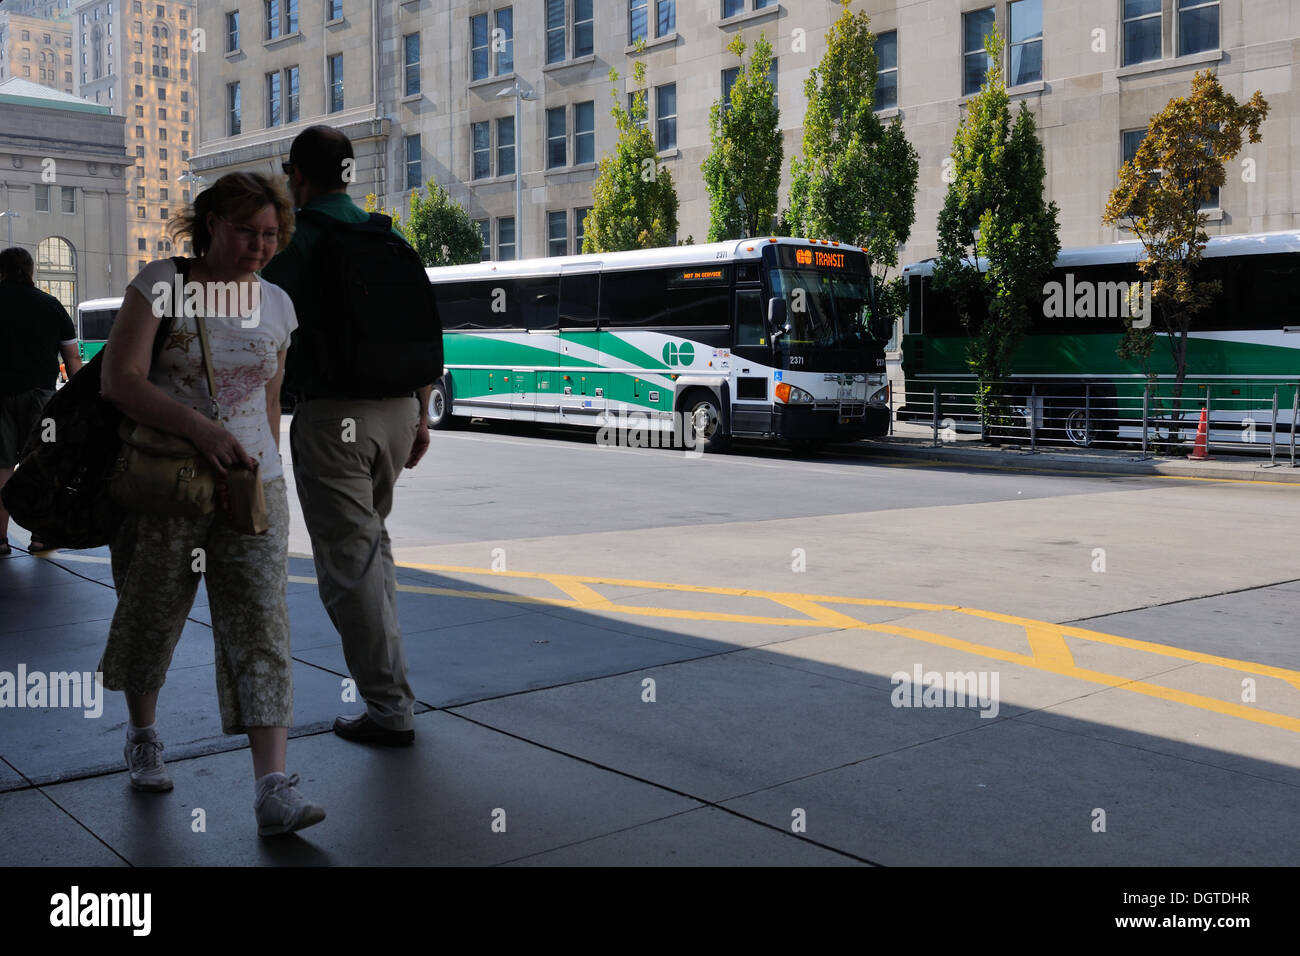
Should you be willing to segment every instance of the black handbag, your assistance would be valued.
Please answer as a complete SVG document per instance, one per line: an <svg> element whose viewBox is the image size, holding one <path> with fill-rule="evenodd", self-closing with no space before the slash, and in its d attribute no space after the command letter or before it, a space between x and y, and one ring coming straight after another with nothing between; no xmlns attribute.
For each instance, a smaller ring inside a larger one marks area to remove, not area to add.
<svg viewBox="0 0 1300 956"><path fill-rule="evenodd" d="M75 549L94 548L109 544L125 513L110 496L108 479L121 445L118 430L124 415L101 395L102 368L106 349L102 350L47 402L24 446L14 473L0 493L0 499L15 521L48 546ZM156 360L172 327L170 315L161 319L151 353Z"/></svg>

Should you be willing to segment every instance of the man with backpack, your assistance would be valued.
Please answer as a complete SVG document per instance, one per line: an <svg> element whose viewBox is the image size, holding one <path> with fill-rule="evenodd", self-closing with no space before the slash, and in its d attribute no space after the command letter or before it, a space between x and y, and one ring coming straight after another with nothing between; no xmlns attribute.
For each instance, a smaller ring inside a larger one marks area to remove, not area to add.
<svg viewBox="0 0 1300 956"><path fill-rule="evenodd" d="M36 288L34 284L34 262L30 253L20 247L12 247L0 252L0 490L13 474L21 452L47 401L54 395L61 354L69 377L80 369L81 363L74 325L66 310L56 298ZM12 549L7 540L9 513L0 503L0 557L9 555ZM28 549L33 552L45 550L45 546L34 537Z"/></svg>
<svg viewBox="0 0 1300 956"><path fill-rule="evenodd" d="M397 615L395 567L385 520L391 510L393 489L402 467L414 468L429 447L427 411L430 388L443 371L441 334L431 288L417 254L391 228L391 220L357 208L345 190L356 161L348 138L331 127L313 126L294 139L285 169L298 212L294 239L262 272L263 277L289 292L299 319L287 360L284 388L297 400L291 427L291 448L297 491L311 540L321 599L340 636L347 665L367 706L358 717L338 717L333 732L351 741L394 746L413 743L413 693L409 684Z"/></svg>

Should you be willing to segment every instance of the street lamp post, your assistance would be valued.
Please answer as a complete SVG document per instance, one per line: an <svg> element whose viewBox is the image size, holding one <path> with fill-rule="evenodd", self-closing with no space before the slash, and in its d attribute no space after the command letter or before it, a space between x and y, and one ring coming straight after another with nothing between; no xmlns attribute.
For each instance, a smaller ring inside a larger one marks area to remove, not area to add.
<svg viewBox="0 0 1300 956"><path fill-rule="evenodd" d="M520 100L534 101L537 95L531 90L523 90L517 78L511 87L498 93L498 97L514 96L515 102L514 133L515 143L515 256L517 260L523 258L522 235L521 178L522 154L521 148L520 117L521 111Z"/></svg>
<svg viewBox="0 0 1300 956"><path fill-rule="evenodd" d="M13 220L23 218L20 214L10 208L0 212L0 218L5 218L7 226L7 246L12 248L13 242L12 236L13 224Z"/></svg>

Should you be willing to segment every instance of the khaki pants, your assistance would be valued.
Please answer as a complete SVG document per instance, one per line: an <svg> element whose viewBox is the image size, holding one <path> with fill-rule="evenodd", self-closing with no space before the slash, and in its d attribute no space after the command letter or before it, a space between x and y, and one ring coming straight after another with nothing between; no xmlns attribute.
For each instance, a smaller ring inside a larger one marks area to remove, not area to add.
<svg viewBox="0 0 1300 956"><path fill-rule="evenodd" d="M418 427L419 401L413 397L372 400L316 399L299 403L291 424L291 444L295 481L312 546L321 600L342 641L345 660L372 720L391 731L412 729L414 696L406 677L406 664L397 615L395 569L385 520L391 510L393 487L412 448Z"/></svg>

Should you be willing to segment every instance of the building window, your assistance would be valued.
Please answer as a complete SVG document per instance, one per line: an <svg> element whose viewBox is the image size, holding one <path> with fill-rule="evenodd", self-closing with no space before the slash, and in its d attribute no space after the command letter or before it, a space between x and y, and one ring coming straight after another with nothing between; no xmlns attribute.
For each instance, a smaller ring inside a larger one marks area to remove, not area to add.
<svg viewBox="0 0 1300 956"><path fill-rule="evenodd" d="M405 168L406 190L420 189L422 183L421 138L419 134L405 136L406 153Z"/></svg>
<svg viewBox="0 0 1300 956"><path fill-rule="evenodd" d="M487 78L489 74L489 64L490 34L488 26L488 18L486 14L471 17L471 80L478 80Z"/></svg>
<svg viewBox="0 0 1300 956"><path fill-rule="evenodd" d="M547 64L560 62L564 60L566 47L565 36L566 29L565 16L565 0L546 0L546 60Z"/></svg>
<svg viewBox="0 0 1300 956"><path fill-rule="evenodd" d="M147 251L147 240L143 237L139 237L137 240L137 247L139 251Z"/></svg>
<svg viewBox="0 0 1300 956"><path fill-rule="evenodd" d="M574 0L574 27L573 54L574 58L590 55L594 52L594 33L593 0Z"/></svg>
<svg viewBox="0 0 1300 956"><path fill-rule="evenodd" d="M234 52L239 50L239 10L226 12L226 52ZM141 53L141 44L137 42L135 53Z"/></svg>
<svg viewBox="0 0 1300 956"><path fill-rule="evenodd" d="M491 136L489 123L485 121L471 123L472 139L472 179L488 178L491 174Z"/></svg>
<svg viewBox="0 0 1300 956"><path fill-rule="evenodd" d="M574 164L580 164L595 163L594 146L594 100L574 104Z"/></svg>
<svg viewBox="0 0 1300 956"><path fill-rule="evenodd" d="M60 187L61 197L61 208L63 213L68 214L76 214L76 198L75 189L71 187Z"/></svg>
<svg viewBox="0 0 1300 956"><path fill-rule="evenodd" d="M1161 0L1123 0L1123 66L1160 59L1162 54L1162 27Z"/></svg>
<svg viewBox="0 0 1300 956"><path fill-rule="evenodd" d="M547 168L553 168L565 166L567 162L566 144L567 138L565 107L558 107L546 110L547 134Z"/></svg>
<svg viewBox="0 0 1300 956"><path fill-rule="evenodd" d="M1010 58L1009 85L1014 86L1041 81L1043 77L1042 68L1042 0L1017 0L1009 5L1010 27Z"/></svg>
<svg viewBox="0 0 1300 956"><path fill-rule="evenodd" d="M264 0L265 20L265 36L267 40L278 38L281 34L279 0Z"/></svg>
<svg viewBox="0 0 1300 956"><path fill-rule="evenodd" d="M407 34L404 39L405 95L409 96L417 94L421 91L420 74L420 37L418 33Z"/></svg>
<svg viewBox="0 0 1300 956"><path fill-rule="evenodd" d="M675 149L677 144L677 123L676 88L674 83L656 87L656 146L659 151Z"/></svg>
<svg viewBox="0 0 1300 956"><path fill-rule="evenodd" d="M591 212L591 207L579 207L574 209L574 248L575 254L581 254L582 252L585 235L585 218Z"/></svg>
<svg viewBox="0 0 1300 956"><path fill-rule="evenodd" d="M340 112L344 107L343 58L342 53L329 56L329 67L330 103L329 112Z"/></svg>
<svg viewBox="0 0 1300 956"><path fill-rule="evenodd" d="M513 10L511 6L495 10L495 24L504 40L503 47L496 55L496 74L500 75L512 73L514 69L513 62Z"/></svg>
<svg viewBox="0 0 1300 956"><path fill-rule="evenodd" d="M668 36L675 32L675 0L655 0L656 12L656 37L663 37Z"/></svg>
<svg viewBox="0 0 1300 956"><path fill-rule="evenodd" d="M145 189L144 185L137 185L136 190L136 199L146 199Z"/></svg>
<svg viewBox="0 0 1300 956"><path fill-rule="evenodd" d="M327 5L327 20L332 21L339 20L343 18L342 0L328 0Z"/></svg>
<svg viewBox="0 0 1300 956"><path fill-rule="evenodd" d="M648 0L628 0L628 22L629 26L628 39L628 44L633 44L640 40L648 39Z"/></svg>
<svg viewBox="0 0 1300 956"><path fill-rule="evenodd" d="M1203 51L1217 49L1219 45L1219 29L1220 7L1219 0L1178 0L1178 55L1183 56Z"/></svg>
<svg viewBox="0 0 1300 956"><path fill-rule="evenodd" d="M986 78L988 69L993 63L992 57L985 48L985 38L994 29L994 9L992 7L963 14L963 95L978 93Z"/></svg>
<svg viewBox="0 0 1300 956"><path fill-rule="evenodd" d="M497 119L497 163L496 176L514 175L516 169L516 142L514 120L513 116Z"/></svg>
<svg viewBox="0 0 1300 956"><path fill-rule="evenodd" d="M895 108L898 103L897 30L876 35L875 50L877 58L878 76L875 91L874 109L879 110Z"/></svg>
<svg viewBox="0 0 1300 956"><path fill-rule="evenodd" d="M50 185L37 185L35 188L35 211L40 212L50 212Z"/></svg>
<svg viewBox="0 0 1300 956"><path fill-rule="evenodd" d="M497 229L498 233L497 254L497 260L513 260L516 256L515 222L514 217L503 217L498 220Z"/></svg>
<svg viewBox="0 0 1300 956"><path fill-rule="evenodd" d="M75 309L77 299L76 290L76 267L73 247L65 240L55 237L43 239L38 245L36 261L37 270L36 287L55 297L71 312Z"/></svg>
<svg viewBox="0 0 1300 956"><path fill-rule="evenodd" d="M300 117L299 108L299 67L295 66L284 69L285 95L285 123L291 123L298 121ZM188 119L187 115L183 115L183 120Z"/></svg>
<svg viewBox="0 0 1300 956"><path fill-rule="evenodd" d="M567 211L548 212L548 256L563 256L568 254L567 227Z"/></svg>
<svg viewBox="0 0 1300 956"><path fill-rule="evenodd" d="M285 0L285 31L290 34L298 32L299 28L298 7L298 0Z"/></svg>
<svg viewBox="0 0 1300 956"><path fill-rule="evenodd" d="M281 103L281 74L277 71L266 75L266 105L267 127L273 127L281 125L282 120Z"/></svg>
<svg viewBox="0 0 1300 956"><path fill-rule="evenodd" d="M490 221L487 219L481 219L473 221L478 230L482 244L480 261L490 261L491 257Z"/></svg>
<svg viewBox="0 0 1300 956"><path fill-rule="evenodd" d="M725 106L729 108L731 104L731 91L739 76L739 66L722 70L722 100Z"/></svg>
<svg viewBox="0 0 1300 956"><path fill-rule="evenodd" d="M236 82L228 84L228 136L240 135L241 129L240 84Z"/></svg>

